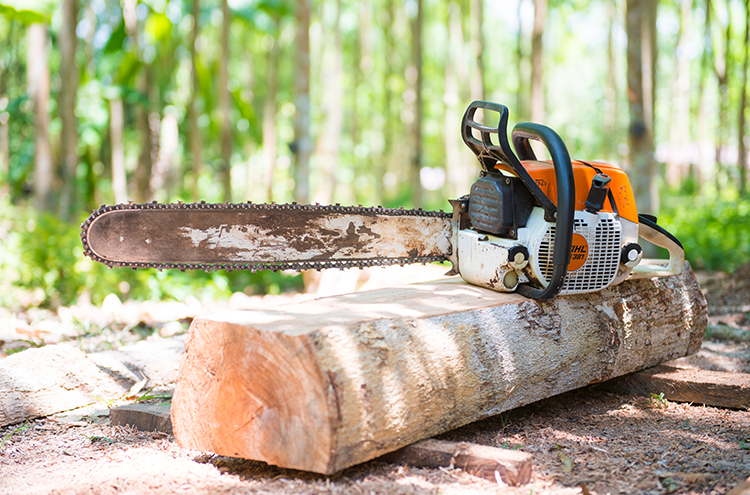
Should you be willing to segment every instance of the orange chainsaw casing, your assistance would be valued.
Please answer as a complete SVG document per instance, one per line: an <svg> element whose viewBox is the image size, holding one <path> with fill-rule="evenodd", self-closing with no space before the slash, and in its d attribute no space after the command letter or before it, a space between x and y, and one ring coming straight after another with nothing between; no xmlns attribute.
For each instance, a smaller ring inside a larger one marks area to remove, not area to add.
<svg viewBox="0 0 750 495"><path fill-rule="evenodd" d="M612 206L608 197L605 203L602 212L617 212L620 217L635 223L639 223L636 204L630 183L625 172L615 165L598 161L583 162L576 160L572 160L576 194L575 203L575 209L580 211L584 210L589 191L592 181L598 170L610 177L609 188L615 201L616 211ZM551 162L543 161L522 161L522 165L544 193L553 203L557 206L557 185L554 167ZM498 164L496 168L512 173L511 168L503 164Z"/></svg>

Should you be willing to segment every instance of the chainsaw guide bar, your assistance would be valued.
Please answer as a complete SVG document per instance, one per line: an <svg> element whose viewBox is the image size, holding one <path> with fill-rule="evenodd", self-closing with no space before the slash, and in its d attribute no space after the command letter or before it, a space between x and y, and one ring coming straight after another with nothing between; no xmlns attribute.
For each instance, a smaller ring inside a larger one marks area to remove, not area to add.
<svg viewBox="0 0 750 495"><path fill-rule="evenodd" d="M101 206L81 225L81 237L85 254L93 260L111 267L195 270L251 270L297 270L383 266L447 261L452 251L450 213L398 208L327 205L228 203L154 203Z"/></svg>

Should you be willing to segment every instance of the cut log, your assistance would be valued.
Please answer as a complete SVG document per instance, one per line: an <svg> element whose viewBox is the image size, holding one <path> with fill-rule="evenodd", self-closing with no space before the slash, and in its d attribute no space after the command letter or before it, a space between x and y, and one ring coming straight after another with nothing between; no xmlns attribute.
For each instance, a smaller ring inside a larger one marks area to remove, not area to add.
<svg viewBox="0 0 750 495"><path fill-rule="evenodd" d="M19 423L26 420L49 415L93 404L104 400L121 396L128 390L100 368L81 351L67 345L53 345L40 348L29 349L0 360L0 426Z"/></svg>
<svg viewBox="0 0 750 495"><path fill-rule="evenodd" d="M176 438L183 447L257 460L283 467L330 474L474 421L557 394L656 365L698 351L707 323L706 301L688 264L681 275L655 279L633 280L599 292L538 301L472 286L456 279L344 295L259 310L223 313L193 320L172 403L172 421Z"/></svg>
<svg viewBox="0 0 750 495"><path fill-rule="evenodd" d="M136 382L146 379L145 387L171 390L177 377L177 372L184 347L181 336L167 339L141 342L115 350L87 355L75 348L61 344L26 350L0 360L0 427L79 408L97 403L106 408L109 402L123 397Z"/></svg>
<svg viewBox="0 0 750 495"><path fill-rule="evenodd" d="M741 409L750 407L750 374L676 368L662 365L614 379L600 386L606 389L618 393L645 395L646 396L664 394L664 398L672 401L693 403L711 406Z"/></svg>
<svg viewBox="0 0 750 495"><path fill-rule="evenodd" d="M480 445L467 442L456 442L427 439L408 446L386 455L382 459L388 462L405 464L417 467L424 467L433 468L454 466L474 475L494 482L500 480L507 485L516 486L527 484L530 480L532 471L532 455L524 452Z"/></svg>
<svg viewBox="0 0 750 495"><path fill-rule="evenodd" d="M130 404L110 408L110 424L114 425L131 426L142 431L154 431L168 434L172 434L172 429L169 404Z"/></svg>

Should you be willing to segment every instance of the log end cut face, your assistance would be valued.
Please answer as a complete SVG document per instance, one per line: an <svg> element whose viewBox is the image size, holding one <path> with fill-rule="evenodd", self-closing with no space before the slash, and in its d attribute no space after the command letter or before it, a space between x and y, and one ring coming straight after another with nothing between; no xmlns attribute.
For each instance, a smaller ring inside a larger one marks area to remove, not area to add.
<svg viewBox="0 0 750 495"><path fill-rule="evenodd" d="M290 337L280 333L260 332L252 328L228 322L220 324L197 318L192 327L172 404L172 420L176 439L182 447L213 452L220 455L258 460L289 468L322 473L326 473L333 448L331 430L335 418L331 418L325 377L314 360L305 337Z"/></svg>

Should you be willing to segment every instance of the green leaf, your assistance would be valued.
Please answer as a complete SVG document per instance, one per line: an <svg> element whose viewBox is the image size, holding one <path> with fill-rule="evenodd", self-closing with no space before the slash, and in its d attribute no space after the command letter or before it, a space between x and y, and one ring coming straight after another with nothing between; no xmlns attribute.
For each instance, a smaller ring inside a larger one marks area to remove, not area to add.
<svg viewBox="0 0 750 495"><path fill-rule="evenodd" d="M45 22L49 19L59 3L57 0L0 0L0 14L2 14L10 19L18 20L28 24L41 22Z"/></svg>

